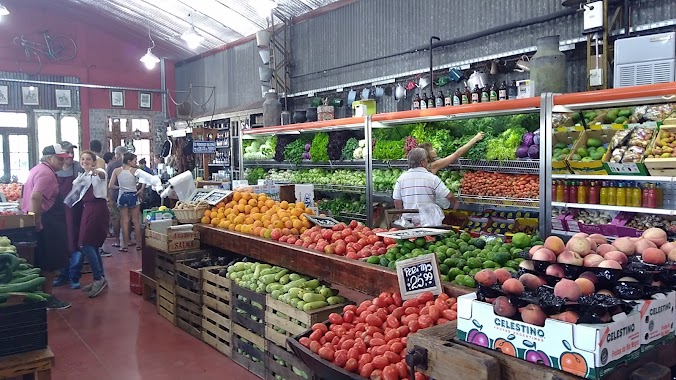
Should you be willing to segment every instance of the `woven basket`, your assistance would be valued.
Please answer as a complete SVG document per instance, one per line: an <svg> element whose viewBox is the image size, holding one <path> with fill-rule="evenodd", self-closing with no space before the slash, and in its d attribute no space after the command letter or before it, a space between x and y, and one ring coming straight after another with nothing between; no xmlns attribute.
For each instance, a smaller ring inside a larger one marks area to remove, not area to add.
<svg viewBox="0 0 676 380"><path fill-rule="evenodd" d="M180 200L172 210L177 219L179 223L199 223L204 215L204 211L209 208L209 205L205 203L199 203L192 208L188 209L184 208L177 208L183 204Z"/></svg>

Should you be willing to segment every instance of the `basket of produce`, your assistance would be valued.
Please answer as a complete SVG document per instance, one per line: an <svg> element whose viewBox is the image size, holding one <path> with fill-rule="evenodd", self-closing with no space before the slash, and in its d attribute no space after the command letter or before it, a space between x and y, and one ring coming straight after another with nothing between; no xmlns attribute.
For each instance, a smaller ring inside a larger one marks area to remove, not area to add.
<svg viewBox="0 0 676 380"><path fill-rule="evenodd" d="M178 201L176 205L172 210L174 213L179 223L199 223L203 215L205 210L209 208L210 205L205 201L200 201L195 203Z"/></svg>

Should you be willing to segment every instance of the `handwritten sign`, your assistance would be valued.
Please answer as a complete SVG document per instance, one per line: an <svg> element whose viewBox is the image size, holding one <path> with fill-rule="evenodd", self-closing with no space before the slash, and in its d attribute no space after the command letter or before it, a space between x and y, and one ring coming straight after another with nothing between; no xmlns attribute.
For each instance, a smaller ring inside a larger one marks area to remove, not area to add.
<svg viewBox="0 0 676 380"><path fill-rule="evenodd" d="M397 239L399 240L404 239L409 239L427 236L432 236L445 234L449 233L449 230L430 228L415 228L411 229L408 229L393 231L377 233L376 235L381 237Z"/></svg>
<svg viewBox="0 0 676 380"><path fill-rule="evenodd" d="M195 202L195 203L205 199L211 192L214 189L201 188L197 188L191 195L188 200L188 202Z"/></svg>
<svg viewBox="0 0 676 380"><path fill-rule="evenodd" d="M339 222L333 218L327 217L316 216L316 215L303 214L308 220L318 226L325 228L329 228L334 226L335 225L339 224Z"/></svg>
<svg viewBox="0 0 676 380"><path fill-rule="evenodd" d="M435 254L428 254L413 258L396 262L396 267L400 291L403 299L413 298L422 293L429 291L436 295L441 293L442 289L437 261Z"/></svg>
<svg viewBox="0 0 676 380"><path fill-rule="evenodd" d="M193 143L193 153L196 154L215 154L216 152L216 142L214 141L206 141L194 140Z"/></svg>

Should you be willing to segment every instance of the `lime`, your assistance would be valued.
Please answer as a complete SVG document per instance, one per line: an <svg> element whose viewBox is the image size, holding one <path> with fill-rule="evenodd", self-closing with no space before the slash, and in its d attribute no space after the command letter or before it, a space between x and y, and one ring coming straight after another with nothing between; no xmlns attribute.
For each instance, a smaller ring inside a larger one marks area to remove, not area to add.
<svg viewBox="0 0 676 380"><path fill-rule="evenodd" d="M398 247L393 247L388 250L388 253L391 252L395 254L396 255L398 255L400 252L400 248Z"/></svg>
<svg viewBox="0 0 676 380"><path fill-rule="evenodd" d="M445 253L436 253L437 261L443 263L445 259L446 261L447 255L446 257Z"/></svg>
<svg viewBox="0 0 676 380"><path fill-rule="evenodd" d="M467 287L472 288L476 287L476 283L474 279L473 278L469 276L465 276L459 284Z"/></svg>
<svg viewBox="0 0 676 380"><path fill-rule="evenodd" d="M462 269L465 274L470 272L472 268L466 265L462 268Z"/></svg>
<svg viewBox="0 0 676 380"><path fill-rule="evenodd" d="M385 257L381 257L381 258L379 262L380 265L386 267L389 265L389 260L386 258Z"/></svg>
<svg viewBox="0 0 676 380"><path fill-rule="evenodd" d="M367 259L367 263L374 264L378 264L380 261L380 256L371 256Z"/></svg>
<svg viewBox="0 0 676 380"><path fill-rule="evenodd" d="M460 239L461 239L466 242L468 242L471 238L471 237L468 233L464 232L460 235Z"/></svg>
<svg viewBox="0 0 676 380"><path fill-rule="evenodd" d="M512 243L515 247L520 248L524 248L528 247L531 243L531 239L527 234L520 232L515 234L512 238Z"/></svg>
<svg viewBox="0 0 676 380"><path fill-rule="evenodd" d="M388 268L392 269L396 269L396 265L395 261L391 261L390 263L389 261Z"/></svg>
<svg viewBox="0 0 676 380"><path fill-rule="evenodd" d="M481 268L477 268L470 270L471 271L467 274L473 278L479 271L484 270Z"/></svg>
<svg viewBox="0 0 676 380"><path fill-rule="evenodd" d="M396 259L397 256L393 253L388 251L384 256L389 260L391 261Z"/></svg>
<svg viewBox="0 0 676 380"><path fill-rule="evenodd" d="M473 269L474 268L482 268L483 264L483 262L481 259L472 257L474 258L469 258L467 261L467 266L468 266Z"/></svg>
<svg viewBox="0 0 676 380"><path fill-rule="evenodd" d="M505 252L497 252L493 254L493 261L502 265L511 259L511 255Z"/></svg>
<svg viewBox="0 0 676 380"><path fill-rule="evenodd" d="M489 260L485 261L484 261L482 265L484 269L485 268L499 268L500 266L499 264L493 261Z"/></svg>
<svg viewBox="0 0 676 380"><path fill-rule="evenodd" d="M409 241L405 241L403 244L404 247L410 250L414 249L416 246L413 242Z"/></svg>
<svg viewBox="0 0 676 380"><path fill-rule="evenodd" d="M425 238L420 237L415 240L415 244L417 247L421 247L425 246L426 242Z"/></svg>
<svg viewBox="0 0 676 380"><path fill-rule="evenodd" d="M463 275L464 273L461 269L457 268L451 268L447 274L448 278L453 279L458 275Z"/></svg>

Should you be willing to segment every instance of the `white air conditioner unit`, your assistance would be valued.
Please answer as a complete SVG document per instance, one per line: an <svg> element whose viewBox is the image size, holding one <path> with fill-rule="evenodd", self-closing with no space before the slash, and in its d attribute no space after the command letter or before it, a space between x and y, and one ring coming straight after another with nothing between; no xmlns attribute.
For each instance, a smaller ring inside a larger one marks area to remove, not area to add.
<svg viewBox="0 0 676 380"><path fill-rule="evenodd" d="M672 82L676 80L676 32L663 33L615 40L614 67L614 88L660 83Z"/></svg>

